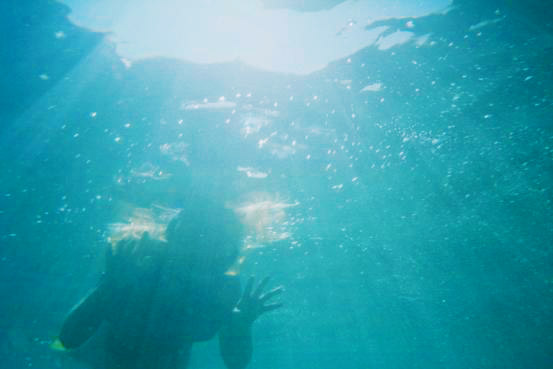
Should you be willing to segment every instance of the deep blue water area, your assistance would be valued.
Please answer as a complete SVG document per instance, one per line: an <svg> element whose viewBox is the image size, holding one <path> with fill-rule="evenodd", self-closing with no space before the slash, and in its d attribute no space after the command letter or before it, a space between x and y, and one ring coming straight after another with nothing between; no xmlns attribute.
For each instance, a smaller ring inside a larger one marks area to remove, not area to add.
<svg viewBox="0 0 553 369"><path fill-rule="evenodd" d="M553 9L544 1L454 1L450 11L418 18L386 19L366 27L388 26L388 32L409 31L420 37L431 34L423 46L412 40L384 51L372 45L309 75L280 74L256 69L244 63L198 64L162 57L134 61L128 66L106 33L93 32L68 21L69 7L54 1L5 1L0 7L0 368L84 368L83 364L49 348L70 308L95 284L102 271L110 224L123 221L130 207L183 208L198 193L237 203L252 198L289 205L273 226L282 237L271 240L248 256L240 274L271 275L275 284L284 284L283 308L260 318L254 327L254 354L250 368L356 368L479 368L551 368L553 364ZM224 368L213 341L194 348L190 368ZM299 11L321 10L307 1ZM337 5L330 0L322 9Z"/></svg>

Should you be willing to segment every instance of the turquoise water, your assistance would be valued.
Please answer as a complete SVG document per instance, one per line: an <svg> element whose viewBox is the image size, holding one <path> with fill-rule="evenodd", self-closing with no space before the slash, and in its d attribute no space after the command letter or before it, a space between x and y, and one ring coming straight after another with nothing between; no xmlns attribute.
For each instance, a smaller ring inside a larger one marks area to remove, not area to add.
<svg viewBox="0 0 553 369"><path fill-rule="evenodd" d="M241 275L272 275L274 283L285 285L284 307L255 322L253 368L549 368L553 366L553 212L551 203L553 179L553 13L547 4L529 1L454 1L448 11L407 18L380 19L362 28L387 27L380 38L400 31L413 33L411 39L386 48L373 43L307 74L272 71L240 61L205 64L159 56L129 61L109 36L71 23L67 5L46 1L4 1L0 7L0 105L0 351L2 368L84 368L83 364L49 348L68 310L95 284L102 271L107 238L138 209L186 208L187 197L206 193L237 208L262 202L265 211L253 214L248 242L256 246L241 267ZM215 341L196 345L189 368L223 368ZM301 13L333 8L338 0L318 5L311 1L294 10Z"/></svg>

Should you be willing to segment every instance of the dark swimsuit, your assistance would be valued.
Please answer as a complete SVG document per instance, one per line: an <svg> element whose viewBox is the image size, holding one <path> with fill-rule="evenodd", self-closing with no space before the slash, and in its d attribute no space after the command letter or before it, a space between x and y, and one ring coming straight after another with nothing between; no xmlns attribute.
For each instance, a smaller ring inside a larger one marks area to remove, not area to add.
<svg viewBox="0 0 553 369"><path fill-rule="evenodd" d="M231 313L240 296L239 277L224 275L209 276L201 279L186 275L169 261L166 256L156 257L156 264L145 272L141 271L130 283L113 287L113 283L103 280L98 287L74 309L87 312L70 318L75 322L59 336L66 347L79 346L82 342L72 343L72 337L77 337L81 342L86 335L92 336L90 321L104 321L106 365L108 369L163 369L176 368L179 351L185 358L192 343L211 339L230 318Z"/></svg>

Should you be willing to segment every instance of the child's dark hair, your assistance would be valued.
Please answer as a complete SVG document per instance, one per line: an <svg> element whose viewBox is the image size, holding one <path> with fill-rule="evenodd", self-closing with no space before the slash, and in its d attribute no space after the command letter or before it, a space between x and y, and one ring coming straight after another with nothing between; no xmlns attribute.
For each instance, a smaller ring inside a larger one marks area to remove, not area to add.
<svg viewBox="0 0 553 369"><path fill-rule="evenodd" d="M235 212L212 200L208 200L197 197L191 201L187 201L184 209L174 218L169 223L166 230L166 238L169 244L175 247L196 248L186 250L185 254L199 256L213 272L223 272L230 268L238 257L243 239L243 226Z"/></svg>

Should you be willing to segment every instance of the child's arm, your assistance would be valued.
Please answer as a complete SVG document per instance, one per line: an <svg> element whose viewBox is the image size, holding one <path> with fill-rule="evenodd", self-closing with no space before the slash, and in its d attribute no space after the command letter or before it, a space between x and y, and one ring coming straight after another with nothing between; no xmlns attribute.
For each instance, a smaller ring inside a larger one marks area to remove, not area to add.
<svg viewBox="0 0 553 369"><path fill-rule="evenodd" d="M240 300L233 311L229 322L220 329L219 336L221 355L228 369L241 369L246 367L251 359L252 353L252 342L251 327L254 321L262 314L280 307L281 303L264 304L271 298L282 292L282 287L278 287L264 294L263 289L270 278L265 278L252 293L253 283L253 276L248 281L243 294Z"/></svg>
<svg viewBox="0 0 553 369"><path fill-rule="evenodd" d="M59 336L60 341L65 349L73 349L79 347L93 335L105 318L104 305L105 307L106 290L105 279L102 279L99 285L72 309L66 318L62 326Z"/></svg>

